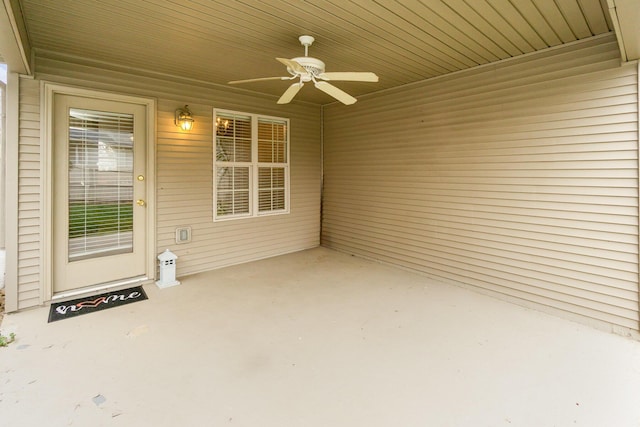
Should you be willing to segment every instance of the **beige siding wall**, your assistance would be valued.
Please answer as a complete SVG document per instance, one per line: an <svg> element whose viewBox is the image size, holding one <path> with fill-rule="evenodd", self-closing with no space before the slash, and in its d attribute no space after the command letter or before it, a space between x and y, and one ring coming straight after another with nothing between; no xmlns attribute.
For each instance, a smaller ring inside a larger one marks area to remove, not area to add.
<svg viewBox="0 0 640 427"><path fill-rule="evenodd" d="M158 253L168 248L178 255L177 272L179 276L313 247L319 245L320 209L320 108L314 105L298 103L278 107L275 98L255 95L245 92L231 92L223 87L183 83L90 66L69 63L54 57L40 56L37 61L36 80L22 80L20 120L20 178L19 309L38 304L40 293L39 258L42 249L39 244L41 205L39 201L39 155L40 151L39 86L42 80L132 95L157 98L156 185L156 239ZM291 214L213 223L213 143L212 114L213 107L291 118ZM196 121L193 131L187 134L179 132L173 123L175 109L188 103ZM175 229L180 226L192 226L192 242L180 245L175 244Z"/></svg>
<svg viewBox="0 0 640 427"><path fill-rule="evenodd" d="M41 290L40 256L41 252L40 241L40 220L42 216L40 210L40 117L40 106L39 83L31 79L22 78L20 82L19 133L18 166L18 259L17 280L19 285L18 290L18 309L40 304Z"/></svg>
<svg viewBox="0 0 640 427"><path fill-rule="evenodd" d="M324 183L322 243L327 246L416 270L443 281L465 285L525 304L560 312L591 322L638 330L638 85L637 64L620 67L619 52L614 38L610 36L364 98L352 107L333 105L325 108Z"/></svg>

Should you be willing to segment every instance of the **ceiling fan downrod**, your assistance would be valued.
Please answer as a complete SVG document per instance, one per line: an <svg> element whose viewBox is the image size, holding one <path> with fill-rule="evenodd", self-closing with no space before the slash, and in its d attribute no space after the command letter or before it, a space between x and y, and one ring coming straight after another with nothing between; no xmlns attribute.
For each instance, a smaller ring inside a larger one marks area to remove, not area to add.
<svg viewBox="0 0 640 427"><path fill-rule="evenodd" d="M308 47L312 45L315 39L311 36L305 35L303 35L299 37L300 44L301 43L305 48L305 56L308 56Z"/></svg>

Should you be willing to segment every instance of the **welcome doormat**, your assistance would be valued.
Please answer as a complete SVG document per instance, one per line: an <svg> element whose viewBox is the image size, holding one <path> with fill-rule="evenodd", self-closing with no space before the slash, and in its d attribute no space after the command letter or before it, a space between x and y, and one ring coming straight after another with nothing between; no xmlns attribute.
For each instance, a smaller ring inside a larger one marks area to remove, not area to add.
<svg viewBox="0 0 640 427"><path fill-rule="evenodd" d="M64 319L94 312L135 302L148 299L141 285L127 289L86 297L76 299L57 303L52 303L49 314L48 323Z"/></svg>

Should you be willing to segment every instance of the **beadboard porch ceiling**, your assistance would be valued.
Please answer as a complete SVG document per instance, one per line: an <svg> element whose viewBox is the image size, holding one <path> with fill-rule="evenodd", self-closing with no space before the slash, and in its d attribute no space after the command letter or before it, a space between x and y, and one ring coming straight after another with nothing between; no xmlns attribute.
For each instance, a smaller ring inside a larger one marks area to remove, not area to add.
<svg viewBox="0 0 640 427"><path fill-rule="evenodd" d="M358 0L351 1L333 0L312 1L296 0L144 0L76 0L60 1L38 0L3 0L16 18L15 32L20 32L20 21L25 22L21 39L27 53L34 51L37 56L97 62L110 67L121 67L223 85L231 80L287 75L283 66L274 57L303 57L304 51L297 38L306 33L316 38L308 54L325 61L328 71L372 71L379 75L380 83L341 82L336 85L356 96L391 88L615 31L621 44L622 59L638 59L638 34L639 8L637 0ZM290 83L281 81L247 83L233 88L279 96ZM307 85L295 99L321 104L334 102L329 96Z"/></svg>

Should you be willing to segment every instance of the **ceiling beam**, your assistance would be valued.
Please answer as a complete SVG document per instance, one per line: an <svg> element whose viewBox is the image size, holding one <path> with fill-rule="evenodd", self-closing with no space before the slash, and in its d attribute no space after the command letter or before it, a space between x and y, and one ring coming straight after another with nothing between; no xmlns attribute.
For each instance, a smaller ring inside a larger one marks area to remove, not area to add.
<svg viewBox="0 0 640 427"><path fill-rule="evenodd" d="M26 28L18 0L3 0L0 10L0 56L7 65L10 71L22 74L31 74L32 70L30 56L31 58L31 50L27 35Z"/></svg>
<svg viewBox="0 0 640 427"><path fill-rule="evenodd" d="M640 8L638 0L607 0L610 14L620 49L623 62L635 61L640 59L640 31L637 30L640 28Z"/></svg>

